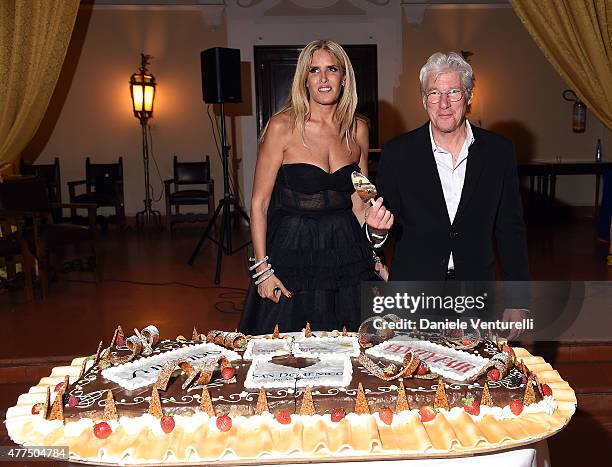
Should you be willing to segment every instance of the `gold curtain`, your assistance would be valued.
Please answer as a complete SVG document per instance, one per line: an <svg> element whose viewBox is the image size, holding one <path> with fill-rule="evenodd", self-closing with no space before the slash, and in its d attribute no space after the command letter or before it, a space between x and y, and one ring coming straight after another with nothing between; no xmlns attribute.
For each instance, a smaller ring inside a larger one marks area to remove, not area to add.
<svg viewBox="0 0 612 467"><path fill-rule="evenodd" d="M513 9L547 59L566 82L607 127L612 131L612 3L608 0L510 0Z"/></svg>
<svg viewBox="0 0 612 467"><path fill-rule="evenodd" d="M0 0L0 174L13 164L35 133L45 113L56 84L66 54L79 6L80 0Z"/></svg>

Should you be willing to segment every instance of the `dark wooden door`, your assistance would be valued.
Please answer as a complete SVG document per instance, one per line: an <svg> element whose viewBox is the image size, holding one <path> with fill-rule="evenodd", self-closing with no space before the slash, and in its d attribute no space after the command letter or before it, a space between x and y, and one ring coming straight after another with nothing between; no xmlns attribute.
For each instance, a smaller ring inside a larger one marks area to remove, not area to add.
<svg viewBox="0 0 612 467"><path fill-rule="evenodd" d="M257 118L257 130L259 134L271 116L284 105L289 95L298 57L303 47L299 46L254 46L254 52ZM377 50L376 45L342 45L351 61L356 75L358 99L358 113L367 117L370 121L370 147L378 148L378 105L377 82Z"/></svg>

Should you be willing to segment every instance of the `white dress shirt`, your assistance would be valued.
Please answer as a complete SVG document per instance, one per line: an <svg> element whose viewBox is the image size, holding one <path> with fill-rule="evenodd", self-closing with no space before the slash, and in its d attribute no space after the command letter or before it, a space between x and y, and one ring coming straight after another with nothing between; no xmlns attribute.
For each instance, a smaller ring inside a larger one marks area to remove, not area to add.
<svg viewBox="0 0 612 467"><path fill-rule="evenodd" d="M432 131L432 126L430 121L429 129L432 148L441 184L450 222L453 223L458 208L465 179L468 153L469 148L474 142L474 138L470 123L466 119L465 123L466 127L466 138L462 146L457 159L457 163L453 166L452 154L436 144ZM454 265L453 256L451 251L448 264L448 269L454 269Z"/></svg>

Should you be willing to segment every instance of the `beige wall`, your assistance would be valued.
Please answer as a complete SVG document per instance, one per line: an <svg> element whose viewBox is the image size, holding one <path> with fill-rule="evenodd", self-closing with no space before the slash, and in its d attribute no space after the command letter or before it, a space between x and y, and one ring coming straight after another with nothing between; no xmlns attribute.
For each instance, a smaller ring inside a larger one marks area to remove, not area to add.
<svg viewBox="0 0 612 467"><path fill-rule="evenodd" d="M218 200L222 193L221 165L214 144L205 105L202 100L199 52L204 49L227 44L224 25L214 28L206 25L203 10L144 8L90 7L81 9L69 56L58 87L57 95L35 140L25 152L29 159L38 156L37 162L46 163L59 156L64 187L66 181L84 178L84 157L91 156L92 162L114 162L123 155L127 214L132 214L143 208L144 182L140 125L132 113L128 80L140 64L140 51L154 56L149 69L158 81L154 118L150 120L154 154L164 180L172 176L172 155L176 154L182 159L195 161L207 154L211 156ZM151 179L155 197L159 198L163 186L151 160ZM164 198L155 206L164 213Z"/></svg>
<svg viewBox="0 0 612 467"><path fill-rule="evenodd" d="M486 128L503 133L514 140L520 162L538 159L554 160L559 156L566 160L573 159L593 160L597 137L603 138L608 161L612 156L612 133L589 111L587 118L587 130L580 135L571 131L571 116L572 104L562 99L562 91L568 87L547 61L511 9L511 8L486 7L431 7L427 9L420 24L411 24L404 17L403 36L403 70L394 100L402 130L414 128L428 119L420 98L418 76L420 68L434 51L466 50L474 54L470 60L476 76L476 85L470 120ZM594 177L586 176L559 177L557 184L558 199L572 204L581 205L592 204L594 195Z"/></svg>
<svg viewBox="0 0 612 467"><path fill-rule="evenodd" d="M606 159L612 159L612 134L589 112L585 134L571 133L571 105L560 97L566 86L541 53L509 7L427 6L420 22L402 15L402 8L395 3L380 7L368 2L366 15L356 16L290 18L271 15L265 6L274 2L266 1L250 9L228 5L220 26L212 27L205 7L99 7L82 9L58 87L39 133L24 154L42 164L60 156L63 182L83 178L85 156L90 155L94 161L115 161L120 154L124 157L126 202L128 215L142 209L143 188L140 129L132 113L128 87L129 76L138 68L140 51L153 55L151 69L159 83L152 128L153 150L164 179L171 176L172 154L194 161L208 153L213 163L217 200L222 196L222 173L201 93L199 51L216 45L242 49L244 94L252 99L237 111L228 104L228 131L235 171L240 171L239 194L248 208L257 146L254 113L255 104L252 59L252 45L304 43L316 37L332 37L344 43L374 43L378 45L380 134L381 142L424 123L427 116L420 103L418 71L429 55L438 50L470 50L477 80L471 120L514 138L522 162L530 159L581 158L592 160L597 137L603 137ZM574 205L593 204L593 177L561 178L558 182L558 197ZM161 183L152 164L151 177L156 196L160 195ZM155 205L163 212L163 200Z"/></svg>

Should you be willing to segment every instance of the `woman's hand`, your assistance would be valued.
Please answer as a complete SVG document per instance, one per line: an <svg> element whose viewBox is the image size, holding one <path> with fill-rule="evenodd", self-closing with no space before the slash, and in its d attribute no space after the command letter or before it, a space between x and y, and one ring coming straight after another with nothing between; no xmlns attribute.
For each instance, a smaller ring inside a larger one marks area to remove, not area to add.
<svg viewBox="0 0 612 467"><path fill-rule="evenodd" d="M387 210L383 204L383 198L379 197L371 208L366 211L365 218L366 225L375 232L382 234L386 234L393 224L394 220L393 214L388 210Z"/></svg>
<svg viewBox="0 0 612 467"><path fill-rule="evenodd" d="M280 301L281 294L285 296L290 299L292 298L292 294L288 291L280 280L273 273L270 277L258 285L258 292L261 297L269 299L277 303Z"/></svg>

